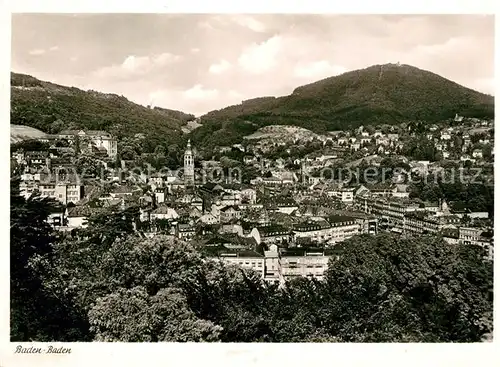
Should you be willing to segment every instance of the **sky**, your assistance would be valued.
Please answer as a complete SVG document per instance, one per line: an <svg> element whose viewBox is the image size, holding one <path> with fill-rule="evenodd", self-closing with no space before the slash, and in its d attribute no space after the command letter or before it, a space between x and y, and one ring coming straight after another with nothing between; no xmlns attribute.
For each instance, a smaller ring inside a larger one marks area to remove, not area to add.
<svg viewBox="0 0 500 367"><path fill-rule="evenodd" d="M299 86L348 71L364 68L372 65L398 62L431 71L470 88L494 95L494 17L478 15L378 15L211 14L12 14L12 29L11 70L59 84L121 95L136 103L178 110L199 115L256 97L288 95Z"/></svg>

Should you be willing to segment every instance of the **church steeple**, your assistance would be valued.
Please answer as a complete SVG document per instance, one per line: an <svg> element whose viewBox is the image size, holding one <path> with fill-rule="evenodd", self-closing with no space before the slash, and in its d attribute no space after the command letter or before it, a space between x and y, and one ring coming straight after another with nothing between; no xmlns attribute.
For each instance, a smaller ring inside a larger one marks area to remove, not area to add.
<svg viewBox="0 0 500 367"><path fill-rule="evenodd" d="M194 183L194 159L191 147L190 139L189 138L184 156L184 181L185 185L193 185Z"/></svg>

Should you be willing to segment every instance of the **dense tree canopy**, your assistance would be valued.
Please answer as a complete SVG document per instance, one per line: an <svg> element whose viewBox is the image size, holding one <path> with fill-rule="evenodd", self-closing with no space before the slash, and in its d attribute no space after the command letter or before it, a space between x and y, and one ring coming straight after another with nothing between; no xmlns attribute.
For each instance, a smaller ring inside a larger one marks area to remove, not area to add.
<svg viewBox="0 0 500 367"><path fill-rule="evenodd" d="M449 245L439 238L427 237L400 239L385 234L374 237L364 236L353 238L342 244L343 252L338 262L330 265L327 276L327 289L333 299L328 311L332 334L341 334L346 341L426 341L430 342L479 340L488 329L486 322L492 311L492 300L489 292L493 289L492 264L483 262L483 249L475 246Z"/></svg>

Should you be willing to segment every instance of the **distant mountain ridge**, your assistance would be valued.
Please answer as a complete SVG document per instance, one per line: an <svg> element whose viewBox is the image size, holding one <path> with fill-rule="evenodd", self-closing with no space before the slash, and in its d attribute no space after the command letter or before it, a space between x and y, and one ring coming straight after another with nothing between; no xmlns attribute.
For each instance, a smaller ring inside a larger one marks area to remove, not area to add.
<svg viewBox="0 0 500 367"><path fill-rule="evenodd" d="M134 103L121 96L93 91L84 91L74 87L63 86L41 80L25 74L11 73L11 124L28 126L52 134L65 129L105 130L120 138L131 137L143 133L152 151L157 144L177 144L181 141L183 133L182 129L189 121L194 120L196 116L182 112L156 107L152 109Z"/></svg>
<svg viewBox="0 0 500 367"><path fill-rule="evenodd" d="M278 124L300 126L319 133L327 131L348 129L364 125L394 124L414 120L433 122L454 117L456 113L462 116L471 116L483 118L494 118L494 98L490 96L462 86L438 75L409 65L386 64L371 66L367 68L353 71L298 87L289 96L254 98L241 104L210 112L201 117L202 126L191 133L194 141L207 144L230 144L255 131L262 126Z"/></svg>
<svg viewBox="0 0 500 367"><path fill-rule="evenodd" d="M196 121L194 115L158 107L150 108L133 103L122 96L78 89L43 81L28 75L11 73L11 124L29 126L47 133L56 133L64 129L106 130L121 139L144 134L144 151L153 151L157 144L168 145L183 143L187 134L199 147L234 144L267 125L286 125L302 127L317 133L354 128L363 125L393 124L415 120L433 122L454 117L456 113L462 116L494 118L494 98L490 96L459 85L436 74L407 65L385 64L349 72L298 87L290 95L281 97L266 96L245 100L240 104L209 112Z"/></svg>

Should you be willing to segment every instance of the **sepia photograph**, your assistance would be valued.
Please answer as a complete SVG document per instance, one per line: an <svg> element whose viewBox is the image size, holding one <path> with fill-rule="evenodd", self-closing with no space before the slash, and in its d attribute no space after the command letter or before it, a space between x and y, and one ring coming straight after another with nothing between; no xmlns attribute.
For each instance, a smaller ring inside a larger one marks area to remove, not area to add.
<svg viewBox="0 0 500 367"><path fill-rule="evenodd" d="M485 343L493 341L495 16L473 14L351 14L15 13L11 15L10 106L10 338L12 353L71 353L65 343L86 342L161 343ZM49 345L34 348L36 341Z"/></svg>

